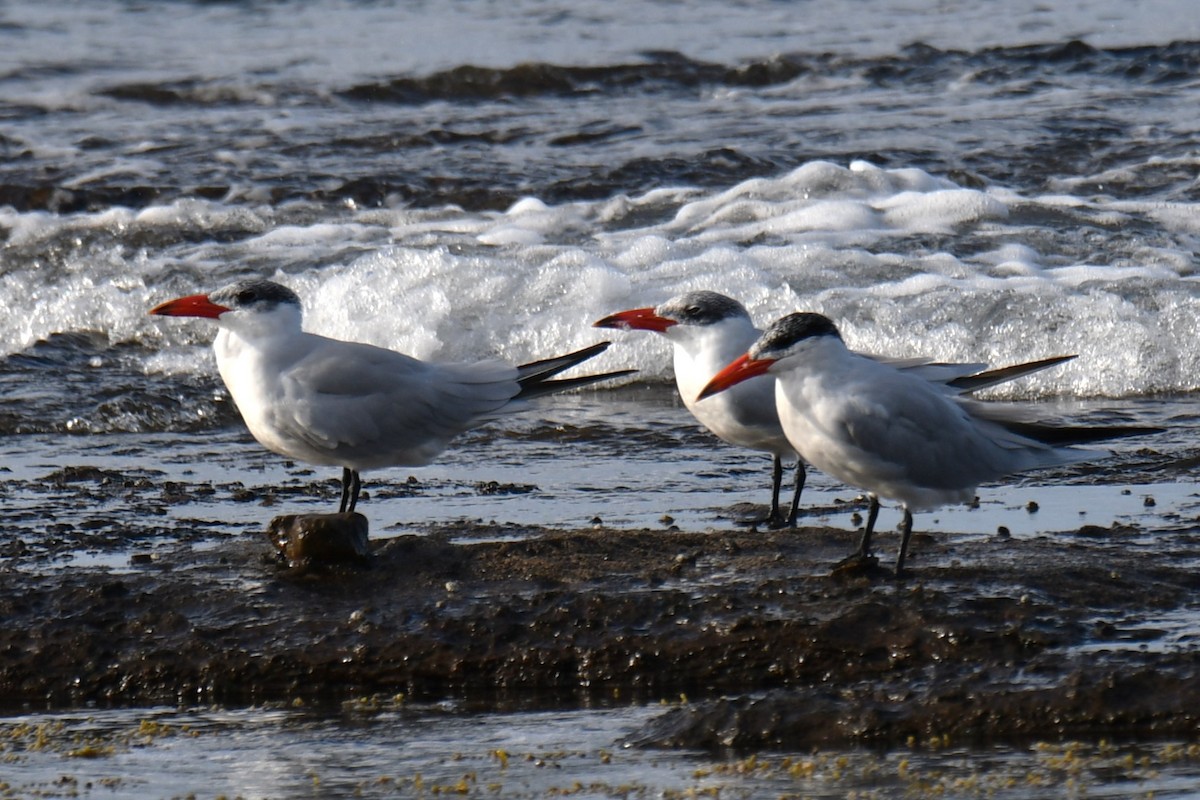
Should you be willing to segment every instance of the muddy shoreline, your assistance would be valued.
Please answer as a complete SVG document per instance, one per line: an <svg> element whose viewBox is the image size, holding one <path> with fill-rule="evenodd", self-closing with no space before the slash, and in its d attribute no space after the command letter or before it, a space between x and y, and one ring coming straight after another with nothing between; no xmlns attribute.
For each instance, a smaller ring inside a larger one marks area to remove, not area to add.
<svg viewBox="0 0 1200 800"><path fill-rule="evenodd" d="M21 570L21 555L8 549L0 600L0 709L25 712L51 708L340 703L361 698L452 699L474 709L560 708L667 701L663 715L631 739L638 744L751 750L854 743L889 745L949 736L958 743L1024 739L1192 737L1200 731L1200 652L1160 645L1167 631L1153 622L1194 609L1200 582L1200 531L1177 532L1169 558L1135 544L1145 530L1086 527L1071 535L1017 541L1001 535L960 539L916 534L908 579L831 575L829 566L854 548L856 532L819 527L788 531L553 530L463 523L371 543L369 567L289 571L264 536L222 536L199 547L186 536L138 556L117 575L102 569ZM886 561L897 537L883 535L879 543Z"/></svg>

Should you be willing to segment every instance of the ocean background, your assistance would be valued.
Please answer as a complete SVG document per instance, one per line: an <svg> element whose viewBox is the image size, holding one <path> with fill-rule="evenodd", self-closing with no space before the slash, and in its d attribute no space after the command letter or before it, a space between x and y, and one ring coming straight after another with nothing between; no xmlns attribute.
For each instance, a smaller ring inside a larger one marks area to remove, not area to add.
<svg viewBox="0 0 1200 800"><path fill-rule="evenodd" d="M0 3L0 306L0 498L10 519L0 536L36 539L47 516L68 527L96 509L64 508L44 477L66 466L93 466L161 480L209 481L221 490L163 510L164 529L197 521L233 536L257 530L278 510L231 501L227 484L292 487L287 510L318 510L335 501L327 477L264 452L248 437L215 372L211 323L149 317L150 306L251 275L285 282L304 297L307 329L439 360L534 359L613 338L594 369L639 369L623 386L550 401L538 412L470 434L438 464L417 472L425 492L386 491L407 482L410 470L365 475L374 537L459 518L569 525L674 525L699 530L732 526L728 506L766 502L767 458L725 447L699 429L672 394L669 345L653 335L591 329L603 315L704 287L740 298L762 324L795 309L831 315L852 347L881 354L1001 364L1069 352L1078 360L990 393L992 400L1032 402L1049 418L1166 425L1168 433L1118 444L1100 471L1037 474L981 491L982 507L924 514L917 526L956 535L992 534L1003 523L1016 538L1129 520L1163 531L1195 526L1200 306L1200 19L1191 0L1082 0L1078 2L931 0L506 2L13 2ZM241 735L242 757L267 759L328 724L233 713L210 724ZM551 715L534 721L563 747L599 748L646 710ZM199 771L195 792L294 797L307 779L295 770ZM696 785L688 755L627 756L629 773L659 792ZM375 768L379 749L411 735L409 714L366 731L369 756L326 765L327 772ZM42 786L63 769L50 753L20 763L22 786ZM50 568L128 568L128 553L90 554L84 545L75 558ZM808 500L826 511L856 492L814 475ZM153 796L160 764L143 752L127 777ZM461 724L499 738L522 725L487 715ZM726 794L777 791L727 777ZM817 521L850 528L846 513L820 512ZM1033 497L1043 509L1036 517L1018 512ZM1169 774L1157 796L1175 796ZM493 480L513 491L478 490Z"/></svg>

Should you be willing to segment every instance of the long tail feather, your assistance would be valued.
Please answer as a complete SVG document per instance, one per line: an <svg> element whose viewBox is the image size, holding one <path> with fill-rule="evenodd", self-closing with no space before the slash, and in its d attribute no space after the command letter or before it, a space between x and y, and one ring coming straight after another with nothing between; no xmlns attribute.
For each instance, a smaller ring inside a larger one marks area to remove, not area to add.
<svg viewBox="0 0 1200 800"><path fill-rule="evenodd" d="M1076 355L1062 355L986 371L957 378L949 382L950 386L960 389L964 393L970 393L1019 378L1057 365L1076 358Z"/></svg>
<svg viewBox="0 0 1200 800"><path fill-rule="evenodd" d="M531 384L522 383L522 391L517 395L517 399L530 399L549 394L581 387L602 381L614 379L635 373L638 371L630 369L609 372L572 378L552 380L546 380Z"/></svg>
<svg viewBox="0 0 1200 800"><path fill-rule="evenodd" d="M605 351L612 343L605 341L574 352L524 364L518 367L518 382L521 388L515 399L529 399L557 392L564 391L636 373L636 370L622 370L565 379L550 380L555 376Z"/></svg>
<svg viewBox="0 0 1200 800"><path fill-rule="evenodd" d="M518 380L524 385L526 381L538 378L549 378L604 352L610 346L612 342L604 341L574 352L527 363L518 366Z"/></svg>

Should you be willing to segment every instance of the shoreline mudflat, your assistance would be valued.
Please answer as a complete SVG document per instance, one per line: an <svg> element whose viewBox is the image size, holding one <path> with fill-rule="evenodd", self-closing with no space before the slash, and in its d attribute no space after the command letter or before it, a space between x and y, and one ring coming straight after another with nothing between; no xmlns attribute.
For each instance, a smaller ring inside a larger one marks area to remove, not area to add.
<svg viewBox="0 0 1200 800"><path fill-rule="evenodd" d="M818 527L787 531L558 530L463 523L371 542L370 566L291 571L278 563L266 536L224 536L199 548L186 536L117 572L94 568L19 569L19 555L8 555L0 598L0 709L18 713L52 708L338 703L371 696L460 701L474 709L557 708L672 701L672 706L632 741L650 745L758 749L856 743L888 745L946 735L960 742L1023 739L1190 736L1200 731L1200 655L1177 624L1196 615L1200 532L1174 532L1170 557L1137 544L1148 532L1132 527L1095 528L1043 538L914 536L910 574L903 581L879 574L832 576L830 566L854 547L857 532ZM886 533L878 541L885 564L897 542Z"/></svg>

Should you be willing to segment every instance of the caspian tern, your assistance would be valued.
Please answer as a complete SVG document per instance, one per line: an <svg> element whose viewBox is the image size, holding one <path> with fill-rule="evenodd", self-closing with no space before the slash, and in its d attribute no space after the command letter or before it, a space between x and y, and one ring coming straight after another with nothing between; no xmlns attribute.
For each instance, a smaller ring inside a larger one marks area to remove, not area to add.
<svg viewBox="0 0 1200 800"><path fill-rule="evenodd" d="M220 327L213 345L220 374L253 437L269 450L306 463L343 467L340 512L354 512L361 487L360 471L373 468L426 465L439 455L456 435L525 407L531 398L624 375L630 370L551 381L556 375L606 350L607 341L575 352L515 367L498 361L446 364L428 363L395 351L360 343L336 340L302 331L301 300L291 289L267 280L241 280L212 293L182 297L154 307L150 314L214 319Z"/></svg>
<svg viewBox="0 0 1200 800"><path fill-rule="evenodd" d="M673 343L673 364L677 388L684 405L703 426L726 443L772 454L773 463L772 499L767 524L770 528L794 527L801 493L805 482L805 467L784 435L776 411L772 384L769 380L753 381L734 387L717 397L702 401L696 399L699 392L718 370L741 354L761 335L744 306L732 298L710 291L694 291L677 296L654 308L638 308L613 314L594 323L594 327L655 331ZM789 514L781 517L779 505L784 459L797 461L795 487Z"/></svg>
<svg viewBox="0 0 1200 800"><path fill-rule="evenodd" d="M699 393L721 368L747 351L762 334L743 305L730 297L711 291L691 291L672 298L656 307L638 308L612 314L594 323L595 327L655 331L673 343L673 365L677 389L686 408L712 433L727 443L772 454L773 466L771 509L766 522L770 528L794 527L806 475L804 461L797 456L781 425L776 407L774 382L766 378L733 385L720 394L700 400ZM1061 356L984 372L985 364L943 364L924 359L889 360L871 356L932 381L950 385L961 392L972 392L1067 361L1075 356ZM784 460L797 460L795 487L787 517L780 515L780 495Z"/></svg>
<svg viewBox="0 0 1200 800"><path fill-rule="evenodd" d="M894 571L901 575L912 530L912 511L973 499L977 485L1017 472L1095 458L1097 453L1068 446L1154 432L1161 429L1128 426L1082 427L1052 426L1024 419L1010 408L966 399L952 386L937 384L905 370L848 350L833 322L820 314L795 312L773 323L747 352L719 371L698 395L704 399L761 374L774 375L777 410L787 438L807 462L838 479L868 492L870 503L867 523L857 551L843 563L871 563L871 537L882 497L899 501L903 508L902 537Z"/></svg>

